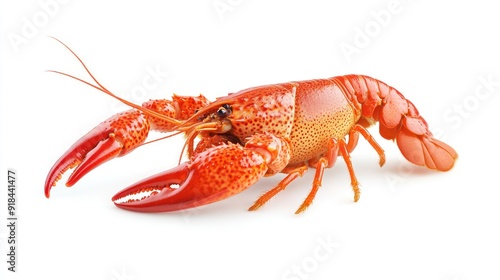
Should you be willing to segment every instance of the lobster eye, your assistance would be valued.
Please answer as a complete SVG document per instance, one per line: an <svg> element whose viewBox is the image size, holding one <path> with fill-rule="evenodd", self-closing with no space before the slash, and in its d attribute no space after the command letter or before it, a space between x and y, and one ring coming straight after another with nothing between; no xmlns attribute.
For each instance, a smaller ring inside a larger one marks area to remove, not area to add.
<svg viewBox="0 0 500 280"><path fill-rule="evenodd" d="M227 117L231 114L232 110L231 106L227 104L224 104L218 109L216 113L219 118L223 118Z"/></svg>

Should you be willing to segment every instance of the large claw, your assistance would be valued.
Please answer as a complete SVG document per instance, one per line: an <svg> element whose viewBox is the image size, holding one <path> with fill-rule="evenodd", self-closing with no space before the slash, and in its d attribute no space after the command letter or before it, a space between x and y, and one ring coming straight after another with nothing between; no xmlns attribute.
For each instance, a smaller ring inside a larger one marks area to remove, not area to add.
<svg viewBox="0 0 500 280"><path fill-rule="evenodd" d="M65 183L68 187L74 184L87 173L101 164L113 158L124 155L131 151L145 141L149 131L149 123L144 114L136 110L130 110L115 115L100 124L80 139L67 150L58 160L50 170L45 183L45 194L47 198L50 196L50 190L67 170L76 166L76 168Z"/></svg>
<svg viewBox="0 0 500 280"><path fill-rule="evenodd" d="M249 187L265 174L268 168L265 158L260 154L252 150L246 149L239 145L232 144L213 147L199 154L190 162L184 163L174 168L147 178L117 193L112 199L117 207L140 212L163 212L180 210L199 206L218 201L238 193Z"/></svg>
<svg viewBox="0 0 500 280"><path fill-rule="evenodd" d="M143 212L163 212L180 210L203 205L221 200L241 192L265 175L274 173L286 166L290 157L290 145L288 140L279 138L269 134L260 134L252 137L243 148L240 144L227 143L207 149L193 157L192 161L184 163L172 169L147 178L117 193L112 199L116 206L128 210Z"/></svg>

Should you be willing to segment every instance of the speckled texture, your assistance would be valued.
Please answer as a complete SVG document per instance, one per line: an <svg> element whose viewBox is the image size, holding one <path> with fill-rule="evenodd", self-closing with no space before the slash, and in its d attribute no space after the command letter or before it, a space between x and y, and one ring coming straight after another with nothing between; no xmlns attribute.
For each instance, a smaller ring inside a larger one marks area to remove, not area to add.
<svg viewBox="0 0 500 280"><path fill-rule="evenodd" d="M326 151L329 139L333 138L340 139L344 138L348 133L357 120L356 115L353 108L340 88L330 80L324 79L299 82L297 88L297 94L295 102L295 116L292 131L290 135L293 149L292 157L290 161L291 165L303 162L317 157Z"/></svg>
<svg viewBox="0 0 500 280"><path fill-rule="evenodd" d="M211 148L197 155L193 161L188 162L164 172L150 177L131 186L115 195L113 199L118 207L129 210L144 212L156 212L175 211L203 205L218 201L241 192L252 185L266 173L267 169L264 158L258 153L249 149L245 149L240 145L229 143ZM129 195L152 189L158 190L150 195L138 200L117 201ZM180 184L177 189L170 188L170 184Z"/></svg>
<svg viewBox="0 0 500 280"><path fill-rule="evenodd" d="M255 134L266 133L291 140L292 152L289 163L291 165L307 161L320 155L326 151L328 142L332 137L341 138L348 134L350 129L356 122L358 116L339 86L330 80L324 79L263 86L248 89L217 99L217 104L230 104L234 110L228 118L231 122L233 127L230 133L234 135L244 143Z"/></svg>
<svg viewBox="0 0 500 280"><path fill-rule="evenodd" d="M233 112L228 118L231 122L233 126L231 133L240 139L245 139L259 133L267 133L282 137L288 137L292 129L292 125L294 117L295 95L295 84L284 84L282 85L272 85L252 88L218 99L218 103L226 101L232 106Z"/></svg>
<svg viewBox="0 0 500 280"><path fill-rule="evenodd" d="M264 133L266 134L256 134L250 138L248 142L245 144L245 148L253 151L261 155L265 159L268 170L265 176L269 176L279 172L285 168L288 164L291 156L291 143L289 139L284 137L278 137L272 134Z"/></svg>
<svg viewBox="0 0 500 280"><path fill-rule="evenodd" d="M132 109L115 115L104 121L78 140L59 158L49 172L45 184L45 193L48 198L50 190L57 182L61 177L69 168L78 167L74 170L85 170L74 176L72 175L66 184L69 186L75 183L88 172L103 162L117 156L122 156L130 152L145 141L149 132L150 126L144 114L138 110ZM103 156L94 153L93 157L102 158L96 162L92 163L85 161L87 155L92 151L101 143L107 140L111 141L110 149L105 149Z"/></svg>
<svg viewBox="0 0 500 280"><path fill-rule="evenodd" d="M218 146L198 155L194 161L188 166L192 172L189 184L197 186L197 189L203 196L210 195L223 191L228 193L221 199L240 192L256 182L259 178L263 176L267 170L264 158L254 151L246 149L239 145L233 144Z"/></svg>
<svg viewBox="0 0 500 280"><path fill-rule="evenodd" d="M131 110L124 112L120 113L107 120L100 125L104 126L108 126L115 135L118 141L120 141L123 145L122 151L119 156L122 156L128 153L144 142L148 135L150 126L145 116L142 112L135 110Z"/></svg>
<svg viewBox="0 0 500 280"><path fill-rule="evenodd" d="M206 106L209 102L202 94L197 97L173 95L171 100L164 99L152 100L143 103L142 106L153 111L160 113L165 116L180 120L185 120L194 115L197 110ZM153 130L164 132L170 132L174 128L175 124L166 120L163 120L156 117L148 116L149 121Z"/></svg>

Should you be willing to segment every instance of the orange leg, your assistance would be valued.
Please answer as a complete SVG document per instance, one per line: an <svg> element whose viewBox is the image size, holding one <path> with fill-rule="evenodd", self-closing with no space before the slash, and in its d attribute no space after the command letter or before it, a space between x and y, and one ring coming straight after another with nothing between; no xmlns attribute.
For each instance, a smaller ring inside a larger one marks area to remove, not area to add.
<svg viewBox="0 0 500 280"><path fill-rule="evenodd" d="M336 161L338 154L339 142L335 139L330 139L328 147L326 154L315 162L311 161L308 163L312 166L314 165L316 169L315 177L314 178L312 188L310 192L302 204L297 210L294 214L298 214L304 211L312 202L322 182L322 178L324 173L324 169L328 167L329 168L333 167L333 166ZM345 143L342 139L339 143Z"/></svg>
<svg viewBox="0 0 500 280"><path fill-rule="evenodd" d="M343 140L330 139L327 152L323 156L316 160L309 161L308 165L316 169L311 191L300 206L295 213L298 214L304 211L311 204L315 197L317 192L322 184L322 180L325 168L331 168L335 164L339 151L346 163L350 177L352 186L354 193L354 201L358 202L360 195L359 183L355 175L353 166L350 158L350 154L356 146L359 138L359 133L363 136L377 152L380 158L379 164L382 166L385 162L385 154L383 150L380 146L370 134L363 126L356 124L349 133L349 139L348 144ZM301 166L291 169L286 177L275 187L264 194L248 209L252 211L256 210L277 194L282 191L294 180L303 174L307 169L306 164Z"/></svg>
<svg viewBox="0 0 500 280"><path fill-rule="evenodd" d="M359 200L360 194L359 184L354 172L351 159L350 160L350 155L348 151L346 143L342 140L341 140L339 144L339 149L348 169L351 181L351 185L353 189L354 193L354 201L356 202Z"/></svg>
<svg viewBox="0 0 500 280"><path fill-rule="evenodd" d="M382 166L385 162L385 152L368 131L362 125L356 124L351 130L349 134L349 140L347 144L343 141L340 141L339 146L340 152L347 166L351 180L351 185L353 189L354 193L354 201L357 202L360 196L359 183L355 175L354 171L350 157L350 154L356 146L358 141L359 135L360 133L375 150L379 156L379 165Z"/></svg>
<svg viewBox="0 0 500 280"><path fill-rule="evenodd" d="M382 149L365 128L360 125L356 125L350 132L348 144L343 140L338 141L332 138L329 144L328 150L324 157L320 158L317 162L311 162L310 164L315 166L316 172L311 191L297 211L296 214L303 212L312 202L321 184L324 171L325 168L331 168L335 162L339 151L346 163L350 177L352 186L354 193L354 200L356 203L359 199L360 195L359 183L356 177L350 156L350 152L355 148L360 134L370 143L380 156L380 166L385 162L385 155Z"/></svg>
<svg viewBox="0 0 500 280"><path fill-rule="evenodd" d="M322 179L324 172L324 170L327 164L328 163L326 158L322 157L317 162L316 167L316 171L314 179L312 188L310 192L304 201L301 205L296 211L295 214L298 214L304 211L312 202L318 190L321 185Z"/></svg>
<svg viewBox="0 0 500 280"><path fill-rule="evenodd" d="M351 130L349 134L349 139L347 145L347 149L350 154L356 147L358 143L359 137L360 132L359 131L355 129L357 125L355 125Z"/></svg>
<svg viewBox="0 0 500 280"><path fill-rule="evenodd" d="M358 124L356 124L351 130L349 134L349 140L347 144L347 152L349 153L353 151L357 144L359 136L360 133L375 150L378 154L380 158L379 163L380 167L381 165L382 167L385 162L385 155L384 151L381 147L376 141L373 137L366 129L366 128Z"/></svg>
<svg viewBox="0 0 500 280"><path fill-rule="evenodd" d="M252 211L253 211L258 209L267 202L273 197L277 194L282 191L293 181L297 178L303 175L307 170L307 166L304 164L292 169L288 172L285 172L289 174L278 184L278 185L264 194L247 210Z"/></svg>

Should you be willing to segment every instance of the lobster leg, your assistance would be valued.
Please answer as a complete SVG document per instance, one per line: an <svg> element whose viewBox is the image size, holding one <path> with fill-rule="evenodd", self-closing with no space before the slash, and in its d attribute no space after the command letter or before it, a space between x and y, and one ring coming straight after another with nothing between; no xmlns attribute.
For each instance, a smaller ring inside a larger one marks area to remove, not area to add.
<svg viewBox="0 0 500 280"><path fill-rule="evenodd" d="M359 124L356 124L351 130L349 134L349 141L347 144L347 152L350 153L352 152L357 144L358 139L360 133L375 150L378 154L380 159L378 164L382 167L385 163L385 153L381 146L376 142L372 135L368 132L366 128Z"/></svg>
<svg viewBox="0 0 500 280"><path fill-rule="evenodd" d="M347 147L344 141L342 139L339 144L339 149L348 169L351 181L351 185L354 192L354 202L358 202L360 195L359 183L355 175L354 170L351 159L350 160L350 155L347 149Z"/></svg>
<svg viewBox="0 0 500 280"><path fill-rule="evenodd" d="M359 199L360 195L359 183L355 175L353 166L350 158L350 154L356 145L360 133L368 142L372 146L379 156L379 165L382 166L385 164L385 153L381 146L377 143L373 137L366 129L366 128L359 124L356 124L351 130L349 134L349 140L347 145L342 139L339 144L339 149L348 169L351 181L351 185L353 189L354 193L354 200L356 203Z"/></svg>
<svg viewBox="0 0 500 280"><path fill-rule="evenodd" d="M322 180L325 168L329 168L333 167L338 156L339 150L341 155L346 163L351 179L351 183L354 193L354 201L358 202L360 195L359 183L355 175L353 166L350 158L350 154L357 144L360 134L370 143L380 156L380 167L385 163L385 155L383 150L375 140L363 126L356 124L350 131L348 144L343 140L330 139L327 152L321 157L315 160L308 161L308 165L316 169L315 176L313 180L312 189L304 201L295 213L298 214L306 210L311 203L322 184ZM273 197L283 190L294 180L305 173L307 169L307 165L303 164L293 168L287 168L282 172L288 174L278 185L261 196L248 210L253 211L258 209Z"/></svg>
<svg viewBox="0 0 500 280"><path fill-rule="evenodd" d="M330 139L328 145L328 149L324 156L315 161L309 161L308 164L316 169L315 175L313 181L312 188L310 192L304 201L300 206L294 214L298 214L304 211L312 202L319 188L322 184L322 180L325 168L329 168L333 167L336 161L338 154L339 148L345 148L345 143L343 139L339 141L335 139Z"/></svg>
<svg viewBox="0 0 500 280"><path fill-rule="evenodd" d="M329 168L333 166L336 160L338 153L338 141L334 139L330 139L328 149L325 155L315 160L308 161L309 166L316 168L316 170L312 188L306 199L295 213L298 214L304 211L312 202L321 184L325 167ZM256 210L280 192L284 190L291 182L306 172L308 168L305 163L293 168L289 168L289 167L282 171L284 173L288 173L288 175L275 187L264 194L248 209L251 211Z"/></svg>
<svg viewBox="0 0 500 280"><path fill-rule="evenodd" d="M275 187L268 191L259 198L248 210L250 211L254 211L258 209L262 206L273 197L286 188L291 182L300 177L306 172L308 168L305 163L288 171L282 171L288 175Z"/></svg>

